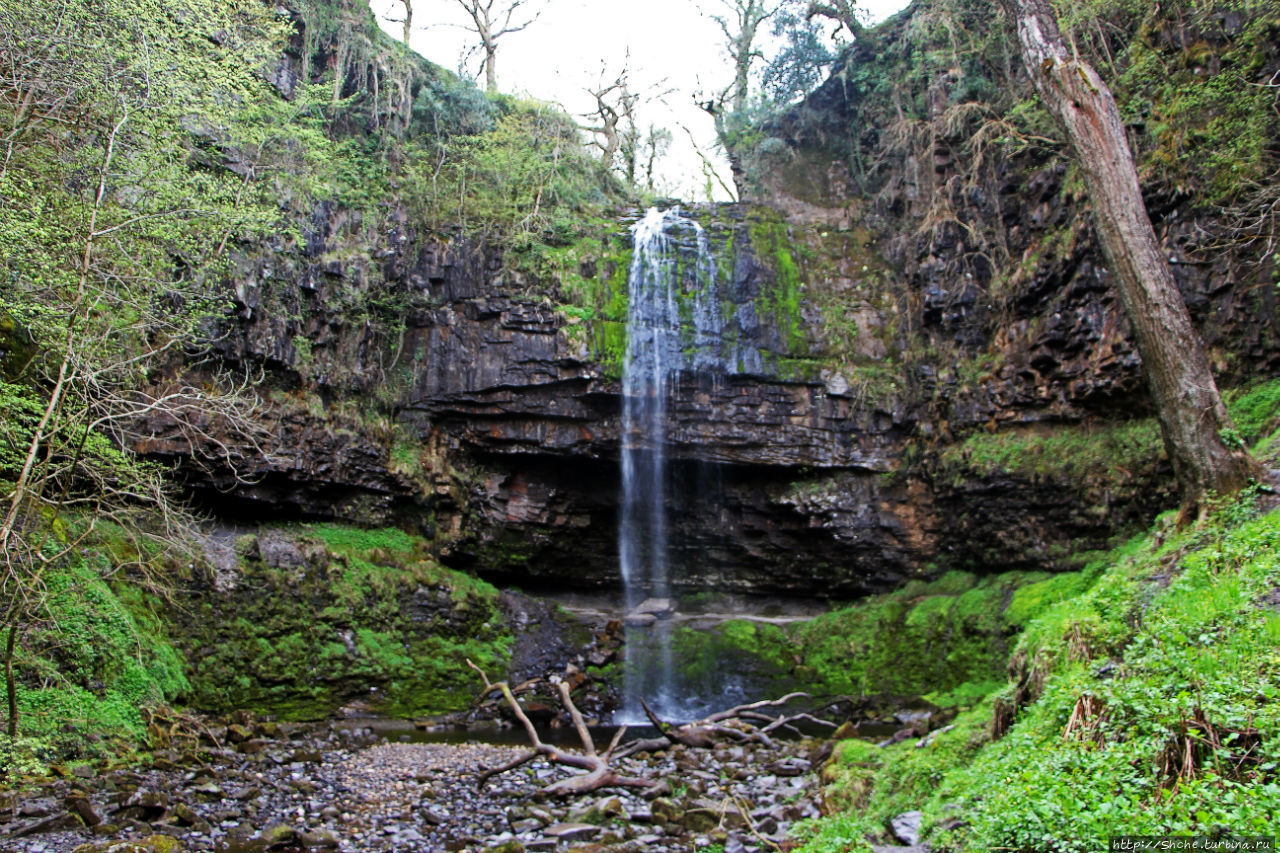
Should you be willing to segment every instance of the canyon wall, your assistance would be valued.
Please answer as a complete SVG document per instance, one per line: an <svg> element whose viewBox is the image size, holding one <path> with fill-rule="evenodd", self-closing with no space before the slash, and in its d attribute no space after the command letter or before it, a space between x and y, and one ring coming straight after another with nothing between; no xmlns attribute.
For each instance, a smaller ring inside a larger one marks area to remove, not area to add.
<svg viewBox="0 0 1280 853"><path fill-rule="evenodd" d="M1090 226L1087 205L1061 148L974 143L983 126L952 120L964 74L943 69L928 78L913 143L901 145L882 106L849 82L851 66L881 60L853 52L827 83L736 152L744 204L694 208L716 254L727 358L723 371L679 376L668 433L675 481L672 541L686 588L847 598L955 567L979 571L1068 567L1065 557L1101 547L1173 504L1172 482L1145 400L1141 365ZM624 340L630 209L550 236L538 252L427 227L395 204L376 220L334 202L313 208L299 240L243 248L231 284L235 313L215 345L222 366L267 377L262 420L275 437L266 454L246 447L237 467L189 464L203 452L163 423L152 424L143 451L181 463L192 495L223 518L333 518L408 527L434 540L443 562L521 587L613 587L617 582L619 371ZM1205 234L1221 233L1222 213L1194 205L1175 187L1157 181L1147 202L1177 279L1226 385L1246 383L1280 371L1273 261L1253 242L1206 247ZM908 38L901 24L887 27L880 47Z"/></svg>

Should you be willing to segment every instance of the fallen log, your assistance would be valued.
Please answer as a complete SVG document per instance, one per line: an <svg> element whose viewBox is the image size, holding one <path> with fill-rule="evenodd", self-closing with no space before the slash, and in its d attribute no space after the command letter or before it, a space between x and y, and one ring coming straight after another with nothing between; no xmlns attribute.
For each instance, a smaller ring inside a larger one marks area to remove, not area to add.
<svg viewBox="0 0 1280 853"><path fill-rule="evenodd" d="M553 762L588 771L558 781L543 788L544 793L555 796L572 796L610 787L627 787L648 788L656 784L651 780L621 775L614 770L611 763L618 746L627 729L623 727L618 730L603 753L598 753L593 739L578 709L572 700L568 684L561 680L554 681L561 703L569 714L583 748L582 754L568 752L541 741L535 726L518 703L509 684L505 681L492 683L484 672L468 659L467 664L480 675L485 685L485 695L500 692L524 728L533 748L527 753L503 765L482 770L477 781L477 789L482 789L490 778L521 766L541 756Z"/></svg>

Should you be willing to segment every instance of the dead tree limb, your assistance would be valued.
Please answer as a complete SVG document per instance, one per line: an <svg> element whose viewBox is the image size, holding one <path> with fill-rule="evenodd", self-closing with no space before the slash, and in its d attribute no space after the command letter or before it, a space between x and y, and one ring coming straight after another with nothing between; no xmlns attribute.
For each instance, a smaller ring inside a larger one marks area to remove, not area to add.
<svg viewBox="0 0 1280 853"><path fill-rule="evenodd" d="M700 720L677 726L661 720L646 701L641 701L645 714L663 737L636 741L627 745L620 754L626 755L663 748L670 744L682 744L690 748L712 748L716 742L727 739L742 742L757 742L771 748L774 744L768 734L780 728L785 728L798 734L794 724L802 720L835 728L834 723L816 718L808 713L775 716L765 713L760 709L780 707L798 698L808 698L810 694L795 692L779 698L741 705L712 714ZM746 728L736 728L723 724L732 720L744 724Z"/></svg>
<svg viewBox="0 0 1280 853"><path fill-rule="evenodd" d="M486 674L468 659L467 664L481 676L486 688L486 694L495 690L500 691L516 717L523 725L533 747L531 751L501 766L482 770L477 781L477 788L482 789L486 782L495 775L514 769L542 755L553 762L588 771L553 783L542 789L545 793L555 796L572 796L610 787L651 787L655 782L641 778L619 775L610 765L616 747L625 731L625 726L617 733L604 753L598 754L593 740L583 718L571 698L568 684L562 681L555 682L561 702L569 713L583 747L584 754L570 753L541 741L535 726L518 703L509 685L505 682L490 682Z"/></svg>

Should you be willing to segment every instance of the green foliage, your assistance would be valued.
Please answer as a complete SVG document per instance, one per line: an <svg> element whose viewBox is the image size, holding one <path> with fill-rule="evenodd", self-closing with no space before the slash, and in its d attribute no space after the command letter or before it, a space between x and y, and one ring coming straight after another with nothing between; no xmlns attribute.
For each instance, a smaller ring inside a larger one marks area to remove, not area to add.
<svg viewBox="0 0 1280 853"><path fill-rule="evenodd" d="M860 740L840 741L824 773L826 803L837 813L831 818L824 818L796 828L795 837L809 840L799 849L805 853L833 853L847 849L863 849L855 843L868 844L868 839L883 840L891 817L913 809L930 800L951 769L966 766L990 741L989 723L992 703L989 699L958 715L949 730L938 733L921 749L914 740L879 748ZM846 849L841 843L856 845Z"/></svg>
<svg viewBox="0 0 1280 853"><path fill-rule="evenodd" d="M1280 122L1265 83L1267 58L1280 27L1273 5L1265 0L1233 0L1228 18L1221 10L1186 0L1154 7L1126 0L1096 0L1071 5L1065 23L1108 78L1127 121L1143 129L1138 153L1146 176L1192 191L1205 204L1220 204L1242 195L1251 184L1265 178L1277 166L1273 141L1280 133ZM1118 45L1100 34L1102 21L1132 35Z"/></svg>
<svg viewBox="0 0 1280 853"><path fill-rule="evenodd" d="M1045 617L1057 631L1027 638L1027 654L1034 654L1060 630L1096 635L1099 624L1114 641L1085 647L1053 668L1041 696L1006 737L985 753L967 775L947 786L975 802L974 826L947 844L1012 846L1077 850L1092 850L1118 826L1142 834L1207 834L1222 826L1243 834L1266 832L1280 804L1280 789L1268 767L1277 766L1275 734L1280 725L1271 689L1280 661L1274 650L1280 624L1272 610L1254 605L1280 582L1280 515L1274 513L1239 524L1229 512L1207 528L1146 549L1116 568L1122 577L1092 599L1092 609L1071 602ZM1094 696L1102 710L1062 737L1079 697ZM1193 773L1167 757L1182 748L1181 737L1190 737L1197 764ZM1241 765L1241 731L1261 731L1261 741ZM1162 590L1160 578L1170 558L1178 563L1178 575ZM1114 658L1117 676L1099 677L1098 659ZM1206 716L1205 730L1186 729L1198 713ZM1138 629L1124 617L1143 610Z"/></svg>
<svg viewBox="0 0 1280 853"><path fill-rule="evenodd" d="M888 694L907 697L924 695L941 706L971 705L1001 686L1012 639L1027 623L1066 596L1088 587L1096 574L1076 572L1052 576L1015 572L981 578L965 572L949 572L933 582L914 581L895 593L874 596L806 621L784 627L733 619L709 630L674 629L671 637L680 677L691 685L708 682L718 671L729 670L774 686L789 686L815 693L863 695Z"/></svg>
<svg viewBox="0 0 1280 853"><path fill-rule="evenodd" d="M913 583L894 593L871 597L849 607L833 611L789 630L798 653L821 687L834 693L861 694L932 695L962 702L973 695L975 686L996 683L1004 671L1009 639L1037 610L1032 597L1026 597L1026 606L1010 614L1006 605L1018 588L1040 578L1020 573L1009 573L976 580L970 574L949 573L933 584ZM1087 583L1082 579L1062 583Z"/></svg>
<svg viewBox="0 0 1280 853"><path fill-rule="evenodd" d="M524 244L541 239L555 213L582 212L585 205L605 203L604 188L579 138L577 127L570 118L557 108L537 102L508 101L493 130L485 135L459 138L437 171L441 174L427 199L434 205L436 218L471 229L526 236Z"/></svg>
<svg viewBox="0 0 1280 853"><path fill-rule="evenodd" d="M1117 832L1152 835L1269 834L1280 806L1280 715L1275 686L1280 667L1280 620L1274 609L1275 590L1280 587L1280 512L1259 514L1251 491L1225 505L1202 526L1176 531L1166 516L1150 532L1093 561L1083 575L1048 578L1018 588L1007 610L1041 607L1019 639L1010 664L1013 680L994 704L989 700L959 717L956 729L939 735L928 749L902 744L879 750L860 743L842 744L827 772L829 801L843 811L806 829L812 851L843 849L816 841L823 835L883 840L887 818L907 808L922 808L931 849L947 851L983 849L1085 851L1100 849ZM987 732L994 708L997 721L1021 706L1007 734L992 741Z"/></svg>
<svg viewBox="0 0 1280 853"><path fill-rule="evenodd" d="M601 364L608 375L619 377L625 353L629 294L628 279L632 256L629 236L612 220L607 218L581 217L574 220L574 228L562 229L555 241L558 245L532 244L524 247L515 259L522 269L542 282L556 282L558 309L566 319L565 334L570 341L586 350L587 354Z"/></svg>
<svg viewBox="0 0 1280 853"><path fill-rule="evenodd" d="M11 69L0 83L0 122L7 128L0 170L0 311L6 336L23 344L5 351L0 399L15 414L0 426L0 487L6 512L0 536L4 567L0 596L6 603L3 626L23 638L15 662L20 698L33 732L47 731L58 716L113 734L136 734L138 707L163 699L174 690L138 652L139 667L128 668L121 639L137 628L123 611L113 618L111 594L98 577L114 567L78 563L93 538L83 531L104 518L131 531L136 542L153 534L142 527L159 522L173 528L183 516L170 502L162 468L139 460L126 448L141 415L174 414L179 423L205 415L218 404L227 416L237 404L220 378L166 395L154 391L160 365L182 352L198 355L208 326L223 315L226 304L216 285L228 269L227 247L241 240L262 239L278 230L281 216L265 179L255 181L213 164L251 134L241 113L228 107L269 98L264 72L287 38L287 29L270 8L249 2L187 2L180 12L163 0L139 4L105 0L8 4L0 9L0 50ZM70 541L62 535L73 520L86 541Z"/></svg>
<svg viewBox="0 0 1280 853"><path fill-rule="evenodd" d="M773 35L783 40L783 46L768 62L762 72L762 91L771 103L778 105L788 105L810 93L823 81L836 57L823 38L822 25L817 18L806 16L801 9L784 8L775 17L772 25Z"/></svg>
<svg viewBox="0 0 1280 853"><path fill-rule="evenodd" d="M1093 572L1087 571L1057 575L1042 581L1027 584L1015 590L1002 616L1010 625L1025 625L1035 616L1043 612L1050 606L1083 593L1097 577Z"/></svg>
<svg viewBox="0 0 1280 853"><path fill-rule="evenodd" d="M1268 449L1266 439L1280 428L1280 379L1254 385L1245 389L1234 389L1225 393L1224 397L1241 441L1251 445L1257 444L1254 453L1265 453Z"/></svg>
<svg viewBox="0 0 1280 853"><path fill-rule="evenodd" d="M709 629L678 626L671 631L670 644L676 664L676 689L696 696L705 685L721 683L724 673L733 673L747 690L768 688L780 692L795 680L792 675L794 664L788 639L781 628L771 624L735 619ZM796 689L808 689L813 685L803 684Z"/></svg>
<svg viewBox="0 0 1280 853"><path fill-rule="evenodd" d="M802 844L796 850L800 853L868 853L873 849L866 836L873 831L873 826L863 815L850 811L844 811L827 818L801 821L793 829L793 837Z"/></svg>
<svg viewBox="0 0 1280 853"><path fill-rule="evenodd" d="M940 456L941 470L974 472L987 476L1005 474L1029 478L1045 478L1068 483L1082 483L1117 470L1129 476L1141 471L1149 471L1164 458L1163 442L1158 425L1153 417L1094 425L1057 425L1050 429L1010 429L992 433L975 432L959 443L946 448ZM1242 444L1252 444L1271 434L1280 420L1280 381L1267 381L1247 389L1228 392L1225 397L1229 411L1237 425L1236 440Z"/></svg>
<svg viewBox="0 0 1280 853"><path fill-rule="evenodd" d="M1151 468L1161 457L1164 447L1155 419L1141 419L1099 426L1059 426L1050 431L1004 431L993 433L978 432L943 452L941 462L944 468L961 468L986 475L1011 474L1026 477L1045 477L1071 482L1082 482L1102 471L1120 469L1131 473Z"/></svg>

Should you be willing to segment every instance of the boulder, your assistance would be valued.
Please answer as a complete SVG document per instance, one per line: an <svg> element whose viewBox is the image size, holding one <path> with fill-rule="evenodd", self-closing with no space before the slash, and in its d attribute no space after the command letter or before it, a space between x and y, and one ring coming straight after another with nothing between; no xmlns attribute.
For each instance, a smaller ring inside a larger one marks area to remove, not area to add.
<svg viewBox="0 0 1280 853"><path fill-rule="evenodd" d="M918 845L923 814L917 810L913 810L894 816L890 822L891 828L896 838L909 846L914 847Z"/></svg>

